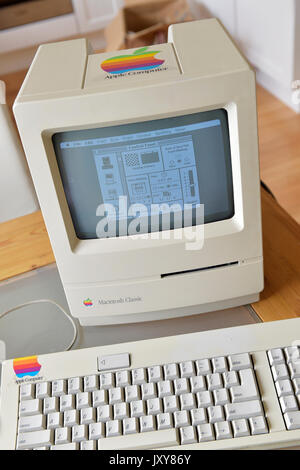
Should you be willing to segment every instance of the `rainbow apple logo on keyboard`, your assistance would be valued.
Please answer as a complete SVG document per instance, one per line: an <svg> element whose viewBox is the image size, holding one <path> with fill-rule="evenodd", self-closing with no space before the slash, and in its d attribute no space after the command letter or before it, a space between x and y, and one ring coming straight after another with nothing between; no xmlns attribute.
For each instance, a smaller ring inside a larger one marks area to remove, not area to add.
<svg viewBox="0 0 300 470"><path fill-rule="evenodd" d="M38 362L38 360L37 356L30 356L32 357L27 357L15 359L13 361L13 368L15 373L18 378L21 378L25 376L29 376L33 377L35 376L40 372L41 366Z"/></svg>
<svg viewBox="0 0 300 470"><path fill-rule="evenodd" d="M165 62L165 60L155 58L155 54L157 54L161 51L152 51L154 50L147 51L148 47L144 47L139 49L138 49L131 54L111 57L111 58L104 60L101 64L101 68L105 71L111 74L121 74L132 71L141 70L149 70L157 68Z"/></svg>
<svg viewBox="0 0 300 470"><path fill-rule="evenodd" d="M85 300L84 299L83 303L86 307L90 307L93 306L93 303L91 299L89 298Z"/></svg>

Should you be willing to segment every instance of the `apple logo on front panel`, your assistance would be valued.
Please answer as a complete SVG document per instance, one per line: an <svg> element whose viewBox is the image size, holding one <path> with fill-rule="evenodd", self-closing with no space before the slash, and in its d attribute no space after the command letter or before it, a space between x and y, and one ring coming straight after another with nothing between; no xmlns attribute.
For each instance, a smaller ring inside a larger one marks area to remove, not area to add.
<svg viewBox="0 0 300 470"><path fill-rule="evenodd" d="M148 50L148 47L144 47L134 51L133 54L115 56L105 60L101 64L101 68L106 72L110 74L123 74L132 71L138 71L155 69L163 64L166 60L154 58L160 51Z"/></svg>
<svg viewBox="0 0 300 470"><path fill-rule="evenodd" d="M89 298L84 300L83 301L83 305L86 307L92 307L93 305L93 301Z"/></svg>

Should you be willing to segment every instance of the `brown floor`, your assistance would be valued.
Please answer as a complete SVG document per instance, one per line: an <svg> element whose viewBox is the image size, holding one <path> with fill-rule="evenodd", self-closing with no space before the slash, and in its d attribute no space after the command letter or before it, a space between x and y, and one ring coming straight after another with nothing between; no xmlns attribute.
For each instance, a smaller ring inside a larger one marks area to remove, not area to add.
<svg viewBox="0 0 300 470"><path fill-rule="evenodd" d="M300 115L298 115L264 89L258 86L257 92L260 151L260 156L261 178L271 190L279 202L289 213L293 217L300 223ZM1 77L0 78L6 82L7 88L7 101L10 107L15 98L27 71L22 71Z"/></svg>

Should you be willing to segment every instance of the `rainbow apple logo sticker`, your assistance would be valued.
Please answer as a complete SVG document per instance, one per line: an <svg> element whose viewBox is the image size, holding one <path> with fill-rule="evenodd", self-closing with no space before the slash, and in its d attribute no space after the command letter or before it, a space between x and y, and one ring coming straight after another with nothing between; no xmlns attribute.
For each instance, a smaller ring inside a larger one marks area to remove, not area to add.
<svg viewBox="0 0 300 470"><path fill-rule="evenodd" d="M21 378L25 376L29 376L33 377L35 376L40 372L41 366L38 362L38 360L37 356L30 356L32 357L27 357L15 359L13 361L13 368L15 373L18 378Z"/></svg>
<svg viewBox="0 0 300 470"><path fill-rule="evenodd" d="M93 304L92 300L88 298L89 299L84 300L83 303L86 307L94 306L93 305Z"/></svg>
<svg viewBox="0 0 300 470"><path fill-rule="evenodd" d="M138 49L131 54L112 57L102 62L101 67L104 71L113 74L122 74L131 71L145 70L149 70L154 69L160 66L165 62L164 60L155 58L155 55L161 51L154 51L152 50L148 51L148 47L144 47L139 49Z"/></svg>

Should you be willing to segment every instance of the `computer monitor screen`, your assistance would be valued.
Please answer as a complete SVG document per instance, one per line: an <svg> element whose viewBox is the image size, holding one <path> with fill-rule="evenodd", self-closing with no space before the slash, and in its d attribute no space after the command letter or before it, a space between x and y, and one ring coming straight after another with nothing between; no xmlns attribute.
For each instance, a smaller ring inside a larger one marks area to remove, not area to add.
<svg viewBox="0 0 300 470"><path fill-rule="evenodd" d="M227 112L223 109L211 111L142 122L92 129L60 132L53 135L52 140L63 185L77 237L81 239L92 239L104 237L124 235L124 223L128 234L131 219L138 214L147 220L147 224L140 224L140 233L147 233L197 224L197 207L204 205L204 223L215 222L231 218L234 214L234 206L230 143ZM117 223L115 233L97 231L100 217L113 217ZM155 214L159 216L159 223L152 225L150 218ZM162 217L169 212L169 226L165 227ZM184 218L185 212L190 212L190 217ZM127 209L124 213L125 201ZM99 207L105 208L102 212Z"/></svg>

